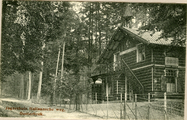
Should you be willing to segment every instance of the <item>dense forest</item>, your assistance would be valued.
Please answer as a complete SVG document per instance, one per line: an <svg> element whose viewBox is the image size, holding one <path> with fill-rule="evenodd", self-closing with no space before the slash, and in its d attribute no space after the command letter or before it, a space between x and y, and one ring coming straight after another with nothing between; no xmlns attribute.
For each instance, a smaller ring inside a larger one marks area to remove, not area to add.
<svg viewBox="0 0 187 120"><path fill-rule="evenodd" d="M1 95L8 95L16 98L27 99L29 100L34 98L38 100L42 97L46 96L50 97L52 102L57 98L67 98L71 99L72 95L88 94L91 88L90 85L93 82L90 77L92 72L96 66L96 62L115 31L117 27L139 27L139 30L151 30L153 35L157 30L162 32L160 38L165 38L172 37L173 41L172 44L181 45L185 45L186 33L186 5L180 4L154 4L132 3L102 2L73 2L29 1L2 1L2 29L1 52Z"/></svg>

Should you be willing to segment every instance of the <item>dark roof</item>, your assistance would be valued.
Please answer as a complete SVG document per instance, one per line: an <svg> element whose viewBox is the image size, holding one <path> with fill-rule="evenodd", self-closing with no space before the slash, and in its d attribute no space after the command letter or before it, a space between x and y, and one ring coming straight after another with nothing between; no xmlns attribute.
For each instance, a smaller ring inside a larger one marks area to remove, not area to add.
<svg viewBox="0 0 187 120"><path fill-rule="evenodd" d="M102 58L104 58L104 59L109 57L111 56L107 56L112 54L108 54L112 51L118 47L115 45L118 45L123 38L124 38L123 36L128 34L130 36L134 39L145 44L150 45L148 44L157 45L168 45L170 46L172 41L171 37L170 39L166 39L162 38L160 39L161 32L155 32L153 35L152 32L148 31L138 31L138 28L132 28L134 29L125 27L121 28L123 27L118 27L114 34L113 35L109 43L106 48L103 52L99 58L100 59L96 62L98 63L102 62ZM119 43L117 44L115 43Z"/></svg>
<svg viewBox="0 0 187 120"><path fill-rule="evenodd" d="M149 31L138 31L138 29L136 28L131 29L126 27L122 28L124 31L127 30L133 34L138 36L142 38L146 41L147 41L148 44L152 44L167 45L171 45L172 39L173 38L168 39L164 39L164 38L159 39L161 34L161 32L155 32L153 35L153 32Z"/></svg>

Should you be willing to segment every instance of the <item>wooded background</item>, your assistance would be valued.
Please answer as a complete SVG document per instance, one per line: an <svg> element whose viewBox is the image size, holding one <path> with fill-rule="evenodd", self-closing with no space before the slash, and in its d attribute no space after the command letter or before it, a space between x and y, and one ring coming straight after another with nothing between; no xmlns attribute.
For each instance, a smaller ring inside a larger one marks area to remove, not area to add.
<svg viewBox="0 0 187 120"><path fill-rule="evenodd" d="M173 38L172 44L179 45L185 45L186 35L186 5L182 4L160 4L134 3L100 2L72 2L30 1L2 1L2 30L1 53L1 95L10 95L8 96L29 100L35 98L38 100L43 96L50 96L52 104L56 98L66 98L71 99L72 95L87 94L90 92L91 88L90 86L93 81L90 78L92 71L97 67L96 62L112 36L114 33L117 27L139 27L140 30L151 30L153 35L157 30L162 32L160 38Z"/></svg>

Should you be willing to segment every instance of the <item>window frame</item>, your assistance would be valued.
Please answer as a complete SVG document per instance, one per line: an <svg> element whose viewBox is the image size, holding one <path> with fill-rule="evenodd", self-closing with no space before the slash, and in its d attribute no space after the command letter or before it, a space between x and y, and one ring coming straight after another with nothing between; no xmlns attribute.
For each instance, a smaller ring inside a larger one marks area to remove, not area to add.
<svg viewBox="0 0 187 120"><path fill-rule="evenodd" d="M121 59L120 54L120 52L115 52L117 53L113 54L114 58L113 56L113 70L116 71L116 68L120 66Z"/></svg>
<svg viewBox="0 0 187 120"><path fill-rule="evenodd" d="M175 90L177 93L177 88L178 76L179 70L178 69L166 68L164 70L164 75L166 79L166 84L169 83L174 83L175 85ZM172 81L173 78L174 81ZM168 72L167 73L167 71L168 71ZM171 73L168 73L169 72ZM166 87L166 89L167 89L167 88Z"/></svg>
<svg viewBox="0 0 187 120"><path fill-rule="evenodd" d="M141 43L136 45L137 48L136 57L137 57L137 60L136 60L138 64L138 63L146 60L146 54L145 54L145 45ZM144 48L141 51L143 51L144 50L144 52L143 53L140 53L140 46ZM140 60L140 55L139 54L141 54L141 56L144 56L144 59L142 59L142 57L141 57L141 60ZM144 53L144 54L143 53Z"/></svg>

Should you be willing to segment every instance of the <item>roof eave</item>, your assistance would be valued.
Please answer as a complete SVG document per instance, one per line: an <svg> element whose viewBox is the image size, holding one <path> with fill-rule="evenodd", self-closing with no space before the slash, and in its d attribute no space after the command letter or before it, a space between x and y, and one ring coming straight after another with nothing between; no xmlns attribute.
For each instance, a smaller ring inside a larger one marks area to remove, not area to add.
<svg viewBox="0 0 187 120"><path fill-rule="evenodd" d="M132 37L145 44L150 44L150 42L149 42L143 38L128 30L123 28L119 28L125 35L124 30L126 32Z"/></svg>

